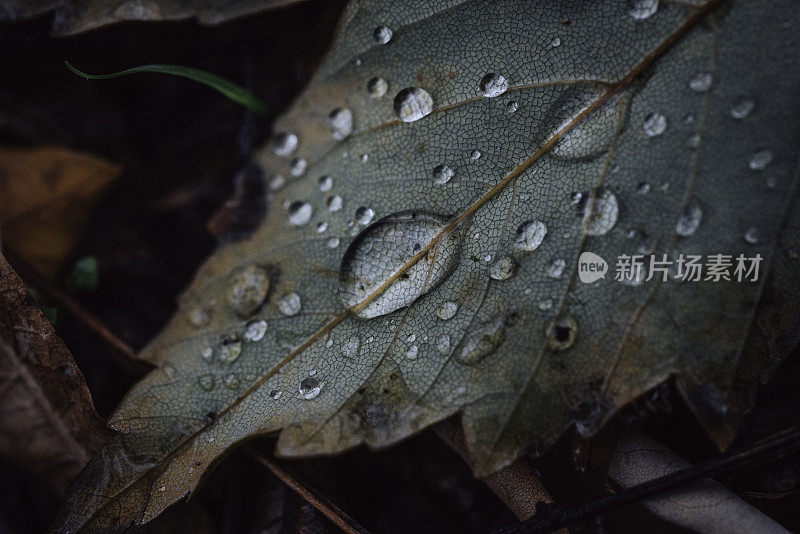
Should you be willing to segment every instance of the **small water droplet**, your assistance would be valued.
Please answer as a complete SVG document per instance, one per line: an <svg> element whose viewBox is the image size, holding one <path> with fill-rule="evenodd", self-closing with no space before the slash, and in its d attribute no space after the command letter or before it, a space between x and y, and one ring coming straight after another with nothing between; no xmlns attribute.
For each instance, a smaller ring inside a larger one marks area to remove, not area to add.
<svg viewBox="0 0 800 534"><path fill-rule="evenodd" d="M703 214L702 208L698 199L693 196L684 207L680 217L676 225L676 233L680 236L687 237L693 235L698 228L702 220Z"/></svg>
<svg viewBox="0 0 800 534"><path fill-rule="evenodd" d="M418 345L412 345L406 349L405 356L409 359L414 359L417 357L419 350L417 346Z"/></svg>
<svg viewBox="0 0 800 534"><path fill-rule="evenodd" d="M229 374L225 376L224 381L227 387L231 389L235 389L239 386L239 382L238 378L234 375L233 374Z"/></svg>
<svg viewBox="0 0 800 534"><path fill-rule="evenodd" d="M301 157L297 159L293 160L291 164L290 171L293 176L298 176L302 175L305 171L307 167L307 161Z"/></svg>
<svg viewBox="0 0 800 534"><path fill-rule="evenodd" d="M428 92L420 88L414 87L409 87L400 91L395 97L393 106L396 116L404 122L412 122L420 119L430 114L433 110L433 100Z"/></svg>
<svg viewBox="0 0 800 534"><path fill-rule="evenodd" d="M506 105L506 109L508 113L513 113L517 111L518 109L518 103L515 101L509 101Z"/></svg>
<svg viewBox="0 0 800 534"><path fill-rule="evenodd" d="M551 309L553 305L553 303L552 299L544 299L538 302L538 308L542 311L547 311Z"/></svg>
<svg viewBox="0 0 800 534"><path fill-rule="evenodd" d="M481 152L478 150L476 149L472 151L470 155L470 159L473 161L477 161L481 156Z"/></svg>
<svg viewBox="0 0 800 534"><path fill-rule="evenodd" d="M210 347L205 347L201 352L201 357L205 360L210 362L213 357L213 349Z"/></svg>
<svg viewBox="0 0 800 534"><path fill-rule="evenodd" d="M277 174L272 177L270 184L270 188L272 191L276 191L280 189L285 185L286 181L285 177L281 174Z"/></svg>
<svg viewBox="0 0 800 534"><path fill-rule="evenodd" d="M752 170L759 171L764 169L772 162L773 158L773 153L768 149L760 149L753 153L750 158L749 163L749 168Z"/></svg>
<svg viewBox="0 0 800 534"><path fill-rule="evenodd" d="M645 195L650 192L651 188L650 184L645 182L642 182L638 184L637 189L637 193L642 194L640 195Z"/></svg>
<svg viewBox="0 0 800 534"><path fill-rule="evenodd" d="M326 202L329 211L334 212L341 210L343 205L343 200L341 196L337 195L329 196Z"/></svg>
<svg viewBox="0 0 800 534"><path fill-rule="evenodd" d="M164 365L163 370L165 374L169 379L173 379L175 377L176 371L174 367L168 364Z"/></svg>
<svg viewBox="0 0 800 534"><path fill-rule="evenodd" d="M239 315L246 317L250 315L260 307L266 297L269 287L269 276L265 269L257 265L251 264L238 269L231 274L230 287L227 298L228 302Z"/></svg>
<svg viewBox="0 0 800 534"><path fill-rule="evenodd" d="M323 233L327 230L328 226L328 222L327 221L323 221L317 224L317 232L319 233Z"/></svg>
<svg viewBox="0 0 800 534"><path fill-rule="evenodd" d="M259 341L263 338L265 334L267 329L267 322L261 319L257 319L248 323L245 328L244 335L245 339L252 342Z"/></svg>
<svg viewBox="0 0 800 534"><path fill-rule="evenodd" d="M706 72L702 72L697 74L690 79L688 84L690 89L696 92L705 92L709 90L712 84L713 79L711 74Z"/></svg>
<svg viewBox="0 0 800 534"><path fill-rule="evenodd" d="M313 207L308 202L295 201L290 204L288 208L289 219L290 223L296 226L302 226L308 223L313 213Z"/></svg>
<svg viewBox="0 0 800 534"><path fill-rule="evenodd" d="M272 147L274 153L279 156L285 157L289 156L297 149L298 143L298 138L294 133L282 132L275 136Z"/></svg>
<svg viewBox="0 0 800 534"><path fill-rule="evenodd" d="M541 245L547 233L547 228L543 222L538 221L529 221L521 224L516 233L516 248L523 251L528 252L533 251Z"/></svg>
<svg viewBox="0 0 800 534"><path fill-rule="evenodd" d="M330 113L328 117L328 123L331 128L332 136L338 140L343 140L351 134L353 127L353 114L351 110L347 108L337 108Z"/></svg>
<svg viewBox="0 0 800 534"><path fill-rule="evenodd" d="M206 391L210 391L214 388L215 384L215 380L213 375L209 374L203 374L198 377L198 383L202 389Z"/></svg>
<svg viewBox="0 0 800 534"><path fill-rule="evenodd" d="M643 124L643 129L646 134L651 137L659 136L665 132L667 127L667 119L663 114L655 112L649 115L645 120Z"/></svg>
<svg viewBox="0 0 800 534"><path fill-rule="evenodd" d="M375 214L374 210L370 208L361 206L357 209L355 213L356 220L362 225L366 225L371 222Z"/></svg>
<svg viewBox="0 0 800 534"><path fill-rule="evenodd" d="M489 265L488 272L490 278L500 281L506 280L510 278L515 274L517 266L513 258L509 256L500 256Z"/></svg>
<svg viewBox="0 0 800 534"><path fill-rule="evenodd" d="M287 294L280 300L279 305L279 309L283 314L287 316L291 316L295 315L300 311L301 307L301 300L299 296L296 292L292 292Z"/></svg>
<svg viewBox="0 0 800 534"><path fill-rule="evenodd" d="M233 337L223 339L220 345L219 356L219 360L225 363L231 363L237 359L241 353L242 349L241 341L237 338Z"/></svg>
<svg viewBox="0 0 800 534"><path fill-rule="evenodd" d="M552 39L550 43L550 46L554 48L560 46L561 42L560 38L556 37Z"/></svg>
<svg viewBox="0 0 800 534"><path fill-rule="evenodd" d="M338 247L340 243L340 239L336 237L330 237L327 242L327 246L330 248L336 248Z"/></svg>
<svg viewBox="0 0 800 534"><path fill-rule="evenodd" d="M548 345L551 350L562 351L571 347L574 343L577 336L578 327L574 317L568 316L553 321L549 326L546 333L548 341Z"/></svg>
<svg viewBox="0 0 800 534"><path fill-rule="evenodd" d="M413 334L408 335L405 342L412 343L416 340L416 335L412 333Z"/></svg>
<svg viewBox="0 0 800 534"><path fill-rule="evenodd" d="M775 189L777 186L777 180L776 176L771 176L766 177L766 187L769 189Z"/></svg>
<svg viewBox="0 0 800 534"><path fill-rule="evenodd" d="M208 324L210 320L210 316L208 310L204 306L200 305L195 305L189 309L188 314L188 319L190 323L193 327L198 328L202 327Z"/></svg>
<svg viewBox="0 0 800 534"><path fill-rule="evenodd" d="M436 342L436 347L439 352L443 354L447 354L450 348L451 341L449 335L441 335Z"/></svg>
<svg viewBox="0 0 800 534"><path fill-rule="evenodd" d="M743 119L751 113L753 109L755 104L753 99L748 97L744 97L739 99L735 102L731 108L730 113L733 118L739 120Z"/></svg>
<svg viewBox="0 0 800 534"><path fill-rule="evenodd" d="M506 328L513 314L503 314L478 325L474 328L470 330L454 351L454 357L458 362L468 365L473 365L477 364L496 350L502 344L506 337Z"/></svg>
<svg viewBox="0 0 800 534"><path fill-rule="evenodd" d="M548 265L546 273L549 277L557 279L561 277L565 269L566 264L564 260L559 258L555 259Z"/></svg>
<svg viewBox="0 0 800 534"><path fill-rule="evenodd" d="M453 301L446 301L439 307L436 314L442 320L448 320L455 316L458 310L458 304Z"/></svg>
<svg viewBox="0 0 800 534"><path fill-rule="evenodd" d="M299 393L302 398L309 400L316 398L319 394L321 390L320 383L316 378L312 377L307 377L301 381L298 388Z"/></svg>
<svg viewBox="0 0 800 534"><path fill-rule="evenodd" d="M382 25L375 28L373 32L373 36L375 40L378 44L387 44L391 40L393 33L391 29L386 26Z"/></svg>
<svg viewBox="0 0 800 534"><path fill-rule="evenodd" d="M505 92L509 86L509 82L503 75L494 73L488 73L480 80L480 90L483 96L491 98L499 96Z"/></svg>
<svg viewBox="0 0 800 534"><path fill-rule="evenodd" d="M652 16L658 10L658 0L628 0L628 14L635 20L644 20Z"/></svg>
<svg viewBox="0 0 800 534"><path fill-rule="evenodd" d="M270 397L274 400L278 400L282 395L282 392L278 390L272 390L270 393Z"/></svg>
<svg viewBox="0 0 800 534"><path fill-rule="evenodd" d="M383 78L375 77L370 79L367 85L367 90L369 95L373 98L378 98L383 97L386 93L388 89L388 83Z"/></svg>
<svg viewBox="0 0 800 534"><path fill-rule="evenodd" d="M456 265L461 237L460 232L453 232L444 236L440 235L448 223L436 215L407 211L385 217L361 232L348 248L341 265L339 291L342 302L348 309L357 306L391 278L393 282L367 305L355 313L362 318L370 318L384 315L409 305L445 279ZM396 272L437 237L441 237L436 245L397 277Z"/></svg>
<svg viewBox="0 0 800 534"><path fill-rule="evenodd" d="M328 176L321 176L318 181L320 191L325 192L330 191L333 186L333 179Z"/></svg>
<svg viewBox="0 0 800 534"><path fill-rule="evenodd" d="M760 241L756 227L751 227L747 229L744 235L744 239L748 244L755 245L759 243Z"/></svg>
<svg viewBox="0 0 800 534"><path fill-rule="evenodd" d="M346 341L342 349L342 352L345 357L352 358L357 357L361 342L360 338L356 337L352 337Z"/></svg>
<svg viewBox="0 0 800 534"><path fill-rule="evenodd" d="M619 213L619 209L618 202L615 195L608 189L602 188L597 192L592 201L587 202L584 211L583 226L586 234L592 236L602 236L609 232L615 225L617 221Z"/></svg>
<svg viewBox="0 0 800 534"><path fill-rule="evenodd" d="M366 153L362 154L361 153L360 160L363 164L364 163L368 161L369 157L370 156Z"/></svg>
<svg viewBox="0 0 800 534"><path fill-rule="evenodd" d="M692 149L695 149L699 147L701 139L699 134L695 134L691 136L690 136L687 141L687 146Z"/></svg>
<svg viewBox="0 0 800 534"><path fill-rule="evenodd" d="M433 174L434 182L438 184L444 184L448 182L454 175L454 171L447 166L442 164L437 166L433 169Z"/></svg>

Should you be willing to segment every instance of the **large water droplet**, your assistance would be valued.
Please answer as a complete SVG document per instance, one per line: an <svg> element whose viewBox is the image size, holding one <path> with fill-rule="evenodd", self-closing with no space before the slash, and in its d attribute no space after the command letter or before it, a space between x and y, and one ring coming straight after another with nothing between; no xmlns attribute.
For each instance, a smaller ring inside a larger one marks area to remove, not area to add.
<svg viewBox="0 0 800 534"><path fill-rule="evenodd" d="M540 221L529 221L522 224L518 229L516 235L516 247L520 250L527 252L531 252L541 245L547 233L547 229L544 223Z"/></svg>
<svg viewBox="0 0 800 534"><path fill-rule="evenodd" d="M301 307L301 300L299 296L296 292L292 292L287 294L280 300L279 305L279 309L284 315L291 316L296 315L300 311Z"/></svg>
<svg viewBox="0 0 800 534"><path fill-rule="evenodd" d="M284 132L276 135L273 141L273 146L272 144L273 151L276 155L284 157L289 156L297 149L298 143L298 137L292 133Z"/></svg>
<svg viewBox="0 0 800 534"><path fill-rule="evenodd" d="M369 297L398 272L413 257L443 232L447 221L435 215L408 211L385 217L363 231L350 245L341 264L339 289L341 300L347 308L353 308ZM456 265L460 240L460 233L450 233L443 237L415 263L398 276L367 305L356 312L359 317L370 318L387 314L411 304L445 279Z"/></svg>
<svg viewBox="0 0 800 534"><path fill-rule="evenodd" d="M437 311L437 315L440 319L444 320L448 320L455 316L458 310L458 303L451 301L447 301L442 304Z"/></svg>
<svg viewBox="0 0 800 534"><path fill-rule="evenodd" d="M697 74L690 79L688 84L690 89L696 92L706 92L711 87L713 79L711 74L706 72L702 72Z"/></svg>
<svg viewBox="0 0 800 534"><path fill-rule="evenodd" d="M310 400L315 398L319 395L321 388L319 381L315 378L310 376L302 380L299 385L298 390L300 395L303 399Z"/></svg>
<svg viewBox="0 0 800 534"><path fill-rule="evenodd" d="M658 0L628 0L628 14L635 20L645 20L654 14L658 8Z"/></svg>
<svg viewBox="0 0 800 534"><path fill-rule="evenodd" d="M506 280L512 277L516 271L516 262L509 256L500 256L493 261L489 266L488 271L490 278L500 281Z"/></svg>
<svg viewBox="0 0 800 534"><path fill-rule="evenodd" d="M302 226L308 223L313 213L313 208L310 203L297 201L290 204L288 209L289 219L290 223L296 226Z"/></svg>
<svg viewBox="0 0 800 534"><path fill-rule="evenodd" d="M657 112L649 115L645 120L643 124L643 129L646 134L651 137L659 136L664 133L667 127L667 118L662 114Z"/></svg>
<svg viewBox="0 0 800 534"><path fill-rule="evenodd" d="M266 332L267 328L267 322L261 319L259 319L250 322L246 325L244 333L244 338L249 341L260 341L264 336Z"/></svg>
<svg viewBox="0 0 800 534"><path fill-rule="evenodd" d="M235 311L242 316L247 317L260 307L266 296L269 288L269 278L266 270L259 266L251 264L238 269L231 274L231 281L230 290L228 294L228 301Z"/></svg>
<svg viewBox="0 0 800 534"><path fill-rule="evenodd" d="M549 153L551 156L570 159L591 159L607 151L617 131L618 123L622 119L619 107L620 96L614 96L587 115L565 133L561 137ZM574 122L596 101L602 96L606 89L599 86L591 86L569 91L555 106L557 110L553 128L550 134L552 136Z"/></svg>
<svg viewBox="0 0 800 534"><path fill-rule="evenodd" d="M328 117L328 123L331 128L332 136L338 140L343 140L351 134L353 127L353 114L351 110L347 108L337 108L330 113Z"/></svg>
<svg viewBox="0 0 800 534"><path fill-rule="evenodd" d="M372 98L378 98L383 97L386 93L388 89L388 84L385 79L378 77L370 79L367 85L367 89L369 94Z"/></svg>
<svg viewBox="0 0 800 534"><path fill-rule="evenodd" d="M749 162L749 166L751 170L759 171L764 169L772 162L773 158L773 153L768 149L760 149L752 154Z"/></svg>
<svg viewBox="0 0 800 534"><path fill-rule="evenodd" d="M607 189L599 189L593 199L588 200L584 211L584 216L583 223L585 234L592 236L601 236L605 234L615 226L619 213L619 206L615 195Z"/></svg>
<svg viewBox="0 0 800 534"><path fill-rule="evenodd" d="M492 353L502 344L506 336L506 328L510 321L513 314L503 314L481 324L470 330L466 336L456 348L454 352L454 357L458 362L468 365L475 365Z"/></svg>
<svg viewBox="0 0 800 534"><path fill-rule="evenodd" d="M488 73L480 80L480 89L482 94L486 97L496 97L504 93L509 88L509 83L507 79L500 74L492 73Z"/></svg>
<svg viewBox="0 0 800 534"><path fill-rule="evenodd" d="M444 184L448 182L454 175L454 171L446 165L437 165L433 170L433 174L434 182L438 184Z"/></svg>
<svg viewBox="0 0 800 534"><path fill-rule="evenodd" d="M744 97L737 100L731 108L730 112L731 116L735 119L740 120L746 117L751 113L753 109L755 104L753 99L748 97Z"/></svg>
<svg viewBox="0 0 800 534"><path fill-rule="evenodd" d="M433 100L428 92L420 88L414 87L409 87L399 91L394 100L394 112L399 119L405 122L412 122L420 119L431 113L433 109Z"/></svg>
<svg viewBox="0 0 800 534"><path fill-rule="evenodd" d="M378 44L386 44L390 41L393 34L392 30L386 26L382 25L375 28L373 32L373 36L375 40Z"/></svg>
<svg viewBox="0 0 800 534"><path fill-rule="evenodd" d="M703 213L700 203L696 198L692 197L684 207L680 217L676 225L676 233L680 236L687 237L694 234L702 221Z"/></svg>

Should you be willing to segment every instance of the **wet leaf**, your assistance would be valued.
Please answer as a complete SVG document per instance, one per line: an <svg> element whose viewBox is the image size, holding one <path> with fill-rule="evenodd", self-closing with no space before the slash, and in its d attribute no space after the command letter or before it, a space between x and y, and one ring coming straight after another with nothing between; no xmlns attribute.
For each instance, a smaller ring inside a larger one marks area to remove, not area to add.
<svg viewBox="0 0 800 534"><path fill-rule="evenodd" d="M276 8L292 4L301 0L233 0L209 2L204 1L124 0L5 0L0 15L0 20L9 21L33 17L54 11L53 34L62 36L73 35L124 21L170 21L194 18L203 24L213 25L268 9Z"/></svg>
<svg viewBox="0 0 800 534"><path fill-rule="evenodd" d="M774 321L798 302L797 292L769 289L798 270L795 195L800 134L795 90L800 72L793 68L800 20L792 2L508 2L357 2L346 10L336 43L300 101L277 123L275 139L255 156L277 193L263 224L247 239L220 249L198 272L175 317L142 355L159 367L129 392L110 422L122 434L93 461L77 483L60 525L64 531L146 521L194 490L202 474L230 447L251 436L281 431L277 451L285 455L330 454L361 444L385 447L453 413L461 413L465 439L480 475L510 464L522 451L542 452L571 425L590 436L619 408L674 374L697 415L722 447L729 442L756 378L798 340L796 331ZM762 255L757 281L683 281L635 276L623 283L613 280L617 257L629 255ZM587 250L611 263L606 278L586 284L578 277L578 256Z"/></svg>
<svg viewBox="0 0 800 534"><path fill-rule="evenodd" d="M4 258L0 255L0 455L13 459L50 483L57 492L61 493L89 459L111 435L94 409L89 391L77 366L68 350L33 301L23 282L14 272Z"/></svg>
<svg viewBox="0 0 800 534"><path fill-rule="evenodd" d="M57 147L46 147L32 149L0 148L0 235L3 244L40 271L52 277L59 273L79 237L82 227L104 188L120 174L121 167L103 159Z"/></svg>

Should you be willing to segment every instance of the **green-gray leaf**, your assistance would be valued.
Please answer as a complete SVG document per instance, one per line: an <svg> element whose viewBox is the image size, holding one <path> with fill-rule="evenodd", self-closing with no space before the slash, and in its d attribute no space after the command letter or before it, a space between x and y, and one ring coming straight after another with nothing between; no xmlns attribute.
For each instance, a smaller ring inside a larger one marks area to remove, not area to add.
<svg viewBox="0 0 800 534"><path fill-rule="evenodd" d="M797 342L797 288L799 212L792 209L798 173L798 61L800 13L792 1L495 1L354 1L345 12L336 42L306 93L277 124L275 139L256 158L276 192L265 222L248 240L222 248L202 266L171 322L143 355L159 367L130 391L110 422L122 434L95 459L74 487L60 525L64 531L147 521L193 490L206 469L231 446L251 436L279 431L278 452L288 455L332 453L363 443L385 447L451 414L460 412L467 441L482 473L504 466L525 450L542 451L572 424L589 435L623 405L673 374L701 421L722 447L729 439L768 356L775 362ZM615 259L622 255L721 254L763 256L758 282L638 280L623 284L612 280ZM601 281L586 285L577 278L577 259L586 250L609 260L612 271Z"/></svg>

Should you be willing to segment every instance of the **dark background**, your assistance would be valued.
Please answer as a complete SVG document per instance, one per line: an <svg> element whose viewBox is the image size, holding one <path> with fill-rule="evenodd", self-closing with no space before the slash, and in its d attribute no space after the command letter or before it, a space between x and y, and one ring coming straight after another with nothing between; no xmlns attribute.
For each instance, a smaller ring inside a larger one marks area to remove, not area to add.
<svg viewBox="0 0 800 534"><path fill-rule="evenodd" d="M234 189L234 177L246 164L248 154L269 136L269 124L305 85L328 46L344 3L340 0L314 0L214 27L202 27L193 22L120 24L72 38L50 37L51 16L0 26L0 145L27 147L58 145L99 155L124 166L124 172L104 195L83 235L73 259L94 255L99 262L100 284L96 291L73 296L134 348L141 348L171 316L176 298L202 260L213 250L217 240L206 223ZM283 462L369 529L378 532L486 532L516 521L502 503L434 433L426 432L390 450L374 454L362 449L337 457ZM194 532L325 532L337 529L243 452L234 452L209 478L195 499L174 509L149 529L168 532L180 526ZM56 329L71 350L85 376L100 415L107 417L139 373L113 356L113 350L67 313L59 313ZM620 415L617 422L636 422L692 462L718 454L668 384ZM728 486L792 530L800 530L800 464L797 457L722 478ZM0 533L45 532L57 512L60 500L21 466L0 459ZM592 470L583 450L603 451L603 435L590 445L566 435L544 458L532 460L559 504L579 504L600 496L609 488ZM105 81L86 81L71 74L62 66L65 59L88 73L107 73L146 63L171 63L204 69L240 83L267 102L269 116L257 116L207 88L180 78L146 74ZM800 411L800 367L796 353L768 387L760 389L756 410L746 421L737 443L747 443L798 422ZM578 525L577 532L623 532L630 531L679 532L636 505Z"/></svg>

